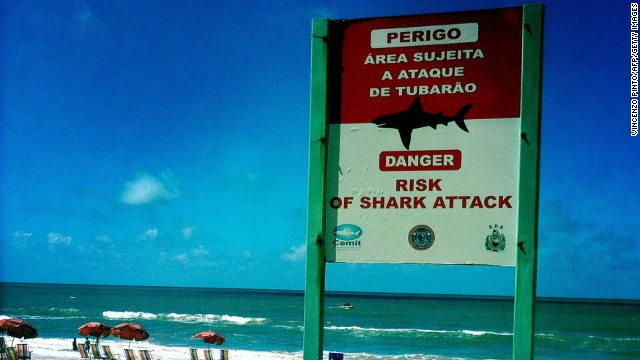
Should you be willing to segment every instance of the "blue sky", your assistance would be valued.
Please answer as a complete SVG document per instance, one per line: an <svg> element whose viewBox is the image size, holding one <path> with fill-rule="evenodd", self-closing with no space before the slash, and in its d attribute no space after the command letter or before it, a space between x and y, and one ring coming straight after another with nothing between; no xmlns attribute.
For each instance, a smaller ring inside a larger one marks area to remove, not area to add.
<svg viewBox="0 0 640 360"><path fill-rule="evenodd" d="M0 205L0 281L304 289L307 188L311 19L374 17L513 6L520 2L348 1L161 2L149 1L3 1L1 6ZM594 1L583 7L560 1L546 2L541 167L538 296L640 298L640 208L638 159L640 139L629 136L629 2ZM509 295L513 293L514 268L412 265L328 264L327 290Z"/></svg>

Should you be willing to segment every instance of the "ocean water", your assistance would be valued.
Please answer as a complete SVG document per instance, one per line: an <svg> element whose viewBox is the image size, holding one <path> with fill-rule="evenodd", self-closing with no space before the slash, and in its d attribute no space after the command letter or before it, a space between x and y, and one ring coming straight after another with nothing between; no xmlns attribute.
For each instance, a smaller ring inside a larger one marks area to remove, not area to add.
<svg viewBox="0 0 640 360"><path fill-rule="evenodd" d="M131 342L110 337L101 339L100 343L111 345L115 353L122 354L123 348L150 349L155 359L189 359L189 347L204 349L210 347L199 339L189 339L194 333L211 329L225 336L228 341L220 347L212 345L212 349L228 349L232 359L302 359L304 298L303 292L226 289L29 284L0 283L0 317L22 317L39 330L39 338L23 340L31 346L34 358L78 359L79 355L71 350L72 338L78 337L77 328L88 321L99 321L109 325L132 321L143 325L150 334L149 341ZM341 352L349 359L510 359L512 345L513 299L502 298L354 293L327 293L325 300L325 360L328 351ZM640 359L640 301L600 301L541 299L537 303L536 322L536 359ZM347 301L356 307L347 311L338 306Z"/></svg>

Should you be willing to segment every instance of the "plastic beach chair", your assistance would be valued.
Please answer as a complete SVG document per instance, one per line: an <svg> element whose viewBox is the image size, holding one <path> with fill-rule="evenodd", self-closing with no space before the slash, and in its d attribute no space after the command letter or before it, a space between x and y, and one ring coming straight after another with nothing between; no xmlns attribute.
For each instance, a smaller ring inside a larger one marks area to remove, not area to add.
<svg viewBox="0 0 640 360"><path fill-rule="evenodd" d="M153 360L149 351L150 350L139 350L141 360Z"/></svg>
<svg viewBox="0 0 640 360"><path fill-rule="evenodd" d="M94 343L95 344L90 344L90 356L91 356L95 359L104 359L104 357L100 355L99 347Z"/></svg>
<svg viewBox="0 0 640 360"><path fill-rule="evenodd" d="M214 356L212 350L210 349L205 349L207 350L203 350L204 354L205 360L214 360Z"/></svg>
<svg viewBox="0 0 640 360"><path fill-rule="evenodd" d="M113 360L117 360L116 356L115 358L114 356L109 345L103 345L102 347L103 359Z"/></svg>
<svg viewBox="0 0 640 360"><path fill-rule="evenodd" d="M5 338L0 336L0 359L8 359L8 348L6 343Z"/></svg>
<svg viewBox="0 0 640 360"><path fill-rule="evenodd" d="M6 358L10 360L18 360L18 357L16 351L13 347L8 347L10 348L5 348L5 350Z"/></svg>
<svg viewBox="0 0 640 360"><path fill-rule="evenodd" d="M0 359L3 360L8 359L8 352L7 354L8 349L4 347L2 348L0 348Z"/></svg>
<svg viewBox="0 0 640 360"><path fill-rule="evenodd" d="M220 350L220 360L229 360L229 355L228 350Z"/></svg>
<svg viewBox="0 0 640 360"><path fill-rule="evenodd" d="M31 352L29 351L28 344L18 344L16 345L17 357L19 359L31 359Z"/></svg>
<svg viewBox="0 0 640 360"><path fill-rule="evenodd" d="M134 351L131 349L124 349L125 359L128 360L137 360Z"/></svg>
<svg viewBox="0 0 640 360"><path fill-rule="evenodd" d="M80 354L81 359L88 359L90 358L89 354L86 349L83 345L80 345L78 348L78 350Z"/></svg>
<svg viewBox="0 0 640 360"><path fill-rule="evenodd" d="M199 358L198 353L196 348L189 348L190 352L191 360L199 360Z"/></svg>

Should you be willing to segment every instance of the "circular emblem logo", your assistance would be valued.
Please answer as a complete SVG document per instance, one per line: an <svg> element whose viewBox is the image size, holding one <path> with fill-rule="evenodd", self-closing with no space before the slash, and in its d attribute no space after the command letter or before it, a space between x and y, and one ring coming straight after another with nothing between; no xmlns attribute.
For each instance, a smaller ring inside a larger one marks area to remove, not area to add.
<svg viewBox="0 0 640 360"><path fill-rule="evenodd" d="M432 229L428 226L424 225L417 225L412 228L409 233L408 239L410 244L414 249L419 250L427 250L432 246L435 241L435 234Z"/></svg>

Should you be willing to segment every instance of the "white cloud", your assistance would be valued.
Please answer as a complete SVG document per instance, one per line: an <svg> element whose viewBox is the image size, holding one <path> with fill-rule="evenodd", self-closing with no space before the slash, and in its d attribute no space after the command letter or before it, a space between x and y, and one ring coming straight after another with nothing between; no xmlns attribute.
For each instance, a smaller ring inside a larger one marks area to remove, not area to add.
<svg viewBox="0 0 640 360"><path fill-rule="evenodd" d="M31 243L32 237L33 239L33 234L22 231L16 231L12 234L15 241L15 246L20 249L24 250L28 248Z"/></svg>
<svg viewBox="0 0 640 360"><path fill-rule="evenodd" d="M50 250L54 250L61 246L70 245L73 239L69 236L65 236L59 233L50 232L48 235L48 242L49 248Z"/></svg>
<svg viewBox="0 0 640 360"><path fill-rule="evenodd" d="M141 234L138 238L141 240L152 240L158 237L159 235L159 230L156 228L152 228L147 230L146 230L144 234Z"/></svg>
<svg viewBox="0 0 640 360"><path fill-rule="evenodd" d="M22 239L26 240L31 239L33 234L22 231L15 231L13 234L14 239Z"/></svg>
<svg viewBox="0 0 640 360"><path fill-rule="evenodd" d="M203 247L204 246L200 246L195 248L192 250L193 255L197 257L206 257L210 255L210 252Z"/></svg>
<svg viewBox="0 0 640 360"><path fill-rule="evenodd" d="M148 173L141 173L138 177L124 185L124 189L121 195L121 202L131 205L145 205L157 201L174 199L180 196L180 192L176 185L176 182L171 172L163 172L158 178Z"/></svg>
<svg viewBox="0 0 640 360"><path fill-rule="evenodd" d="M181 229L182 235L185 240L188 240L192 238L194 228L192 227L185 227Z"/></svg>
<svg viewBox="0 0 640 360"><path fill-rule="evenodd" d="M305 258L307 249L306 244L302 244L299 246L295 247L291 247L289 251L282 254L281 256L284 260L292 262L296 262L303 261Z"/></svg>
<svg viewBox="0 0 640 360"><path fill-rule="evenodd" d="M99 242L104 243L111 243L112 241L111 237L108 235L98 235L94 238Z"/></svg>
<svg viewBox="0 0 640 360"><path fill-rule="evenodd" d="M176 260L183 263L187 263L189 260L189 258L187 254L184 253L182 254L177 255L173 258Z"/></svg>
<svg viewBox="0 0 640 360"><path fill-rule="evenodd" d="M176 255L172 257L172 259L182 264L192 267L200 267L215 266L216 264L210 260L211 254L204 246L199 246L192 249L188 252L183 252Z"/></svg>

